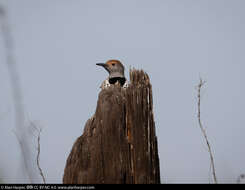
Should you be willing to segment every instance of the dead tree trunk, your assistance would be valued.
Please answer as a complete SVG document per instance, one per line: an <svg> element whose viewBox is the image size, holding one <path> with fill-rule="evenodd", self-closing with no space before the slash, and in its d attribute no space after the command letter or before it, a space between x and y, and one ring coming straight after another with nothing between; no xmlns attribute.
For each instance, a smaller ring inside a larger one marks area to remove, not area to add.
<svg viewBox="0 0 245 190"><path fill-rule="evenodd" d="M153 109L152 90L148 75L144 71L130 70L130 81L131 85L126 90L116 86L110 87L100 92L97 104L96 112L92 118L88 120L85 126L83 134L76 141L67 160L63 178L63 183L89 184L123 184L160 183L160 176L159 161L157 145L157 138L155 134L155 126L153 114Z"/></svg>

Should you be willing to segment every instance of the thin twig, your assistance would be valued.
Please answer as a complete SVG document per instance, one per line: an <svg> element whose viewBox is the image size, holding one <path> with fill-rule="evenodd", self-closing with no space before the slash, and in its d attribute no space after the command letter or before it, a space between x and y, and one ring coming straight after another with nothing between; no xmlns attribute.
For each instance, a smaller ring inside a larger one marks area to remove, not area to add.
<svg viewBox="0 0 245 190"><path fill-rule="evenodd" d="M40 175L41 175L44 185L46 182L44 175L40 166L40 141L41 127L39 130L35 127L38 131L38 135L37 142L38 146L37 151L38 151L36 160Z"/></svg>
<svg viewBox="0 0 245 190"><path fill-rule="evenodd" d="M202 124L201 119L201 113L200 109L201 103L201 90L202 86L207 82L203 81L200 77L200 82L198 86L198 119L199 125L205 139L208 149L210 157L212 170L213 178L215 183L217 183L216 173L215 170L213 154L212 153L210 143L209 143L207 135L205 130Z"/></svg>

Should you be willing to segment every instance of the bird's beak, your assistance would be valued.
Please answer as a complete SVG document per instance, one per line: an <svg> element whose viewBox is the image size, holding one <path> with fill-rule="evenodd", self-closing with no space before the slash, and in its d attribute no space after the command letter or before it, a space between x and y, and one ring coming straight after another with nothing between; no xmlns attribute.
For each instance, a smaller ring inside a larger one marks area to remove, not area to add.
<svg viewBox="0 0 245 190"><path fill-rule="evenodd" d="M108 70L108 65L104 63L96 63L96 65L101 66L110 73L109 68Z"/></svg>
<svg viewBox="0 0 245 190"><path fill-rule="evenodd" d="M106 67L106 64L104 63L96 63L96 65L104 67Z"/></svg>

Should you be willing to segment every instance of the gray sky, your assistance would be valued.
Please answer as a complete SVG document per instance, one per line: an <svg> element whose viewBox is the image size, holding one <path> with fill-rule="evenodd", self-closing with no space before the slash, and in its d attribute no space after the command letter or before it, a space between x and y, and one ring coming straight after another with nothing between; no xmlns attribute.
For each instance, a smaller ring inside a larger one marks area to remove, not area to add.
<svg viewBox="0 0 245 190"><path fill-rule="evenodd" d="M209 137L214 155L217 177L219 182L235 182L240 173L245 173L245 140L244 136L245 132L244 100L245 94L244 76L245 66L245 0L239 0L123 0L119 1L107 0L100 1L70 0L42 0L37 1L25 0L0 0L1 4L5 5L7 9L14 39L16 60L19 69L24 96L26 116L29 120L38 122L43 128L41 136L41 164L48 183L61 183L62 179L65 163L74 142L82 133L85 124L95 111L101 81L107 77L107 73L95 65L96 62L102 62L112 58L121 60L125 64L127 76L129 67L142 68L149 74L153 87L155 119L158 141L162 182L175 183L206 183L211 180L210 163L208 151L197 121L197 92L195 86L199 83L199 75L207 82L202 95L202 120ZM21 182L21 177L18 173L20 153L17 141L13 131L13 109L11 95L2 44L2 37L0 37L0 124L1 128L0 139L0 178L7 182Z"/></svg>

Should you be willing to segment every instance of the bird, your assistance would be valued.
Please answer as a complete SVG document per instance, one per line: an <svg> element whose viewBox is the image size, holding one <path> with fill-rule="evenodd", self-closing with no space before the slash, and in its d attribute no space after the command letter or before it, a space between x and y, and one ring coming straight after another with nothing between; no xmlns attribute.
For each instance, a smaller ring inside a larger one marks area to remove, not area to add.
<svg viewBox="0 0 245 190"><path fill-rule="evenodd" d="M109 60L105 63L96 63L97 66L101 66L109 73L109 77L105 80L102 83L100 87L101 89L105 89L111 86L112 85L118 85L125 89L130 85L125 77L124 72L124 67L122 63L118 60L114 59L111 60Z"/></svg>

